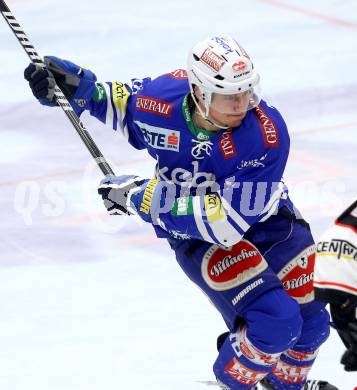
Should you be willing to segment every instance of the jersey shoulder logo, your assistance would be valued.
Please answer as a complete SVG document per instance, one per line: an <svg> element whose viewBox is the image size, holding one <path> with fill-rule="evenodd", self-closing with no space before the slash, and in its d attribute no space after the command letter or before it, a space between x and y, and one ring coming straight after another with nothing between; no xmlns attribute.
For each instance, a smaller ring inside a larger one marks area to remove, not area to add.
<svg viewBox="0 0 357 390"><path fill-rule="evenodd" d="M183 69L177 69L169 73L168 74L169 77L179 80L186 80L187 78L187 71Z"/></svg>
<svg viewBox="0 0 357 390"><path fill-rule="evenodd" d="M279 145L278 129L277 128L273 121L263 109L260 105L255 108L255 113L262 132L263 137L264 141L264 146L267 148L278 147Z"/></svg>
<svg viewBox="0 0 357 390"><path fill-rule="evenodd" d="M226 159L237 156L237 150L232 135L232 129L228 129L220 136L219 143L219 147L224 159Z"/></svg>
<svg viewBox="0 0 357 390"><path fill-rule="evenodd" d="M173 108L173 104L167 101L158 99L151 97L141 95L137 95L136 106L136 110L146 112L165 117L170 117L172 113Z"/></svg>

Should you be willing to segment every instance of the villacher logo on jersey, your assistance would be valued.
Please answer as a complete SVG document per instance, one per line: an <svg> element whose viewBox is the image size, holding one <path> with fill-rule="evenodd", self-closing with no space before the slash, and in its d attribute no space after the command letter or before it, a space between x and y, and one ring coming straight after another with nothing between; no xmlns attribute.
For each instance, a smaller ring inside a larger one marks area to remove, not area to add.
<svg viewBox="0 0 357 390"><path fill-rule="evenodd" d="M304 250L297 256L287 263L278 274L278 276L282 283L285 290L289 291L289 295L299 302L301 304L311 302L314 298L313 282L315 258L315 245L313 244Z"/></svg>
<svg viewBox="0 0 357 390"><path fill-rule="evenodd" d="M246 240L242 240L228 250L223 249L217 245L213 245L208 249L204 255L201 267L202 276L207 284L213 289L217 291L227 290L240 285L255 277L267 268L267 263L256 247Z"/></svg>
<svg viewBox="0 0 357 390"><path fill-rule="evenodd" d="M143 111L155 114L160 116L167 117L171 116L171 115L173 108L173 104L169 102L151 97L140 95L137 96L136 105L136 109L140 111Z"/></svg>
<svg viewBox="0 0 357 390"><path fill-rule="evenodd" d="M296 289L305 285L309 283L313 280L314 274L313 272L309 274L303 274L296 278L294 278L287 280L283 282L284 289L287 290Z"/></svg>

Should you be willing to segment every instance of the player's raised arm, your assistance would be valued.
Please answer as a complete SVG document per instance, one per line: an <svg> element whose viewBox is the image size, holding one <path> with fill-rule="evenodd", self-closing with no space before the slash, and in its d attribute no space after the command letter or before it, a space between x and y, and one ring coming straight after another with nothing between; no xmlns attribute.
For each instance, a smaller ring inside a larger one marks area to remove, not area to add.
<svg viewBox="0 0 357 390"><path fill-rule="evenodd" d="M40 65L32 63L28 65L24 72L24 77L28 82L35 97L39 100L41 104L49 106L56 106L55 93L55 82L60 87L77 115L80 115L88 106L96 88L96 76L92 71L85 69L69 61L52 56L44 57L45 68Z"/></svg>
<svg viewBox="0 0 357 390"><path fill-rule="evenodd" d="M131 108L132 92L141 88L143 83L148 82L149 78L139 81L134 79L132 87L120 81L110 82L97 82L97 77L92 71L82 67L70 61L47 55L44 59L46 69L39 65L31 63L24 71L24 77L28 82L35 97L39 100L41 104L49 106L57 106L54 89L56 84L61 88L75 112L80 116L86 109L92 115L115 130L119 130L130 143L138 149L144 148L142 140L142 134L127 120L127 116Z"/></svg>

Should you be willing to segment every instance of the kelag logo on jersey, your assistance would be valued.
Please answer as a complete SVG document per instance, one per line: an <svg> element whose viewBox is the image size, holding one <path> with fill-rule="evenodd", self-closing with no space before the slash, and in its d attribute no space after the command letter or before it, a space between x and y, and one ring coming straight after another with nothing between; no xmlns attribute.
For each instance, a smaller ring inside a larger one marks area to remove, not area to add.
<svg viewBox="0 0 357 390"><path fill-rule="evenodd" d="M192 171L180 167L176 167L175 169L171 170L166 166L161 167L160 164L157 165L156 170L156 176L162 180L179 185L186 188L205 188L211 186L216 180L216 176L212 173L199 170L199 161L192 161Z"/></svg>
<svg viewBox="0 0 357 390"><path fill-rule="evenodd" d="M134 121L139 127L147 143L154 148L168 150L177 152L179 151L180 135L180 131L172 130L164 128L157 127L138 121Z"/></svg>
<svg viewBox="0 0 357 390"><path fill-rule="evenodd" d="M158 115L160 116L167 117L171 116L172 111L173 107L173 104L163 100L161 100L151 97L139 95L137 96L136 105L136 109L140 111L143 111Z"/></svg>

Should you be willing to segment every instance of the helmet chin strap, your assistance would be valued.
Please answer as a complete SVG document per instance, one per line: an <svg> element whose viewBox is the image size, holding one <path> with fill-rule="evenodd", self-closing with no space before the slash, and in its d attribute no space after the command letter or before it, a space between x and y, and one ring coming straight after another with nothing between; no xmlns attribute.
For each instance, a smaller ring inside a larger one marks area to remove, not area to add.
<svg viewBox="0 0 357 390"><path fill-rule="evenodd" d="M201 117L210 124L217 127L222 129L226 129L230 127L220 124L209 118L209 108L211 100L211 94L209 94L209 98L208 99L204 96L207 94L203 94L203 98L205 106L205 112L202 110L196 97L193 90L191 88L191 94L192 98Z"/></svg>

